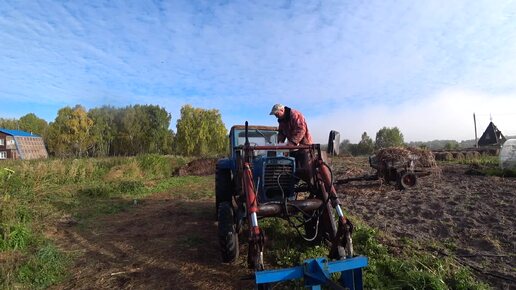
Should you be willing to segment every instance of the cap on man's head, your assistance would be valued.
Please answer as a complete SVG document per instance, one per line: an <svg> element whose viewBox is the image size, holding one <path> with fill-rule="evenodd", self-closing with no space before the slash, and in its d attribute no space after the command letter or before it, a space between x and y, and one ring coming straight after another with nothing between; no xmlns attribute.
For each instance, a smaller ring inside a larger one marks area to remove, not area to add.
<svg viewBox="0 0 516 290"><path fill-rule="evenodd" d="M285 107L281 104L275 104L272 108L270 114L271 115L275 115L278 111L283 109Z"/></svg>

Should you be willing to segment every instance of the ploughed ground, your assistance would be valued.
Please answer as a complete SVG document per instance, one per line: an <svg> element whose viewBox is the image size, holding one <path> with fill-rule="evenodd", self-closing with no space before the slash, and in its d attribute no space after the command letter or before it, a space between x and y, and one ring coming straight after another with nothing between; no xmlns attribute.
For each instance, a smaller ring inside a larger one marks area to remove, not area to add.
<svg viewBox="0 0 516 290"><path fill-rule="evenodd" d="M516 285L516 242L514 233L516 226L516 178L467 175L468 166L456 164L439 164L442 173L417 179L419 184L414 188L401 191L377 181L360 181L338 186L337 190L341 195L341 200L347 212L364 220L367 224L384 232L397 239L407 238L419 241L424 245L430 245L434 242L439 243L454 254L461 264L469 266L477 277L497 289L510 289L511 285ZM367 159L351 158L339 158L334 160L335 175L337 179L360 175L375 172L368 167ZM439 255L446 255L446 252L433 249L423 249Z"/></svg>
<svg viewBox="0 0 516 290"><path fill-rule="evenodd" d="M239 279L250 274L245 262L245 249L241 247L241 258L236 265L221 264L217 235L217 226L214 220L214 199L188 200L174 198L171 192L155 194L142 200L131 208L118 214L102 216L86 224L58 226L53 235L60 247L75 257L70 270L71 275L66 281L53 288L60 289L253 289L252 281ZM378 181L356 182L338 186L345 211L363 219L366 223L398 239L413 239L422 241L421 245L429 245L433 241L446 245L462 264L472 267L475 274L495 288L507 289L516 283L515 262L515 211L516 179L464 175L467 166L449 164L441 166L442 174L418 179L418 186L413 189L399 191ZM370 170L366 159L356 158L338 158L333 161L334 173L337 178L351 177L363 174ZM434 253L436 249L423 249Z"/></svg>

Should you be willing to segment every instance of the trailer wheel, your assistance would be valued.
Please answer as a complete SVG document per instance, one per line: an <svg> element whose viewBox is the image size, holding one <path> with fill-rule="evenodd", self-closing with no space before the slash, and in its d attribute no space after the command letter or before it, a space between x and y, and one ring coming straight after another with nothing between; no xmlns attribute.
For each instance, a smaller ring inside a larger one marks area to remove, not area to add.
<svg viewBox="0 0 516 290"><path fill-rule="evenodd" d="M417 176L412 172L404 171L400 173L397 184L399 189L402 190L407 188L411 188L417 185Z"/></svg>
<svg viewBox="0 0 516 290"><path fill-rule="evenodd" d="M218 166L216 167L215 182L216 208L216 217L218 217L218 211L219 205L223 202L230 202L231 204L232 199L233 191L231 175L231 171L228 169L219 168Z"/></svg>
<svg viewBox="0 0 516 290"><path fill-rule="evenodd" d="M239 248L238 235L234 221L234 215L233 208L230 202L221 202L218 207L218 235L219 241L222 257L223 262L227 263L231 263L235 262L238 257L239 253Z"/></svg>

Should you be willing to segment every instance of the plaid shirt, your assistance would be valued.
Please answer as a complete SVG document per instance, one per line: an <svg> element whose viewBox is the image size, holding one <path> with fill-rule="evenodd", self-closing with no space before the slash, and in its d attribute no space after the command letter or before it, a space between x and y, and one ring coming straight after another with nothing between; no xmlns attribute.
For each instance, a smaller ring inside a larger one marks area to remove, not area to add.
<svg viewBox="0 0 516 290"><path fill-rule="evenodd" d="M285 106L285 114L283 119L278 119L279 125L279 129L278 127L279 134L278 136L279 142L284 142L286 138L290 143L297 145L300 144L308 145L314 143L308 129L304 116L298 111Z"/></svg>

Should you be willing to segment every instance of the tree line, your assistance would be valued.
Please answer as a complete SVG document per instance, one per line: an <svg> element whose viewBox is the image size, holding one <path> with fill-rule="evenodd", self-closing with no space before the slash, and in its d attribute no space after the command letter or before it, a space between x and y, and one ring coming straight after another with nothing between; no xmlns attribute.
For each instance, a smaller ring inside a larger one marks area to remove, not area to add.
<svg viewBox="0 0 516 290"><path fill-rule="evenodd" d="M227 153L228 144L227 131L219 111L215 109L203 109L186 105L181 108L180 115L176 125L177 133L170 129L171 115L162 107L155 105L133 105L121 108L106 106L86 110L81 104L74 107L65 107L60 109L54 121L49 123L38 117L34 113L30 113L18 119L10 119L0 118L0 128L21 130L33 133L43 137L49 154L58 157L80 157L129 156L141 154L171 154L191 156L206 156L221 155ZM384 127L377 132L374 140L365 132L361 135L361 139L356 145L346 139L341 142L340 147L341 154L346 154L355 156L372 154L376 150L388 147L399 146L407 146L420 147L431 149L454 149L474 146L474 140L470 140L459 142L452 140L436 140L425 142L412 142L405 144L403 135L397 127Z"/></svg>
<svg viewBox="0 0 516 290"><path fill-rule="evenodd" d="M376 134L375 142L365 131L361 136L361 140L356 144L351 143L350 141L346 139L341 142L340 147L340 154L357 156L362 155L370 155L376 150L389 147L405 146L404 137L399 128L395 127L391 128L387 127L382 127Z"/></svg>
<svg viewBox="0 0 516 290"><path fill-rule="evenodd" d="M340 145L340 150L341 154L357 156L362 155L369 155L382 148L391 147L403 146L425 148L431 150L454 150L467 148L471 148L475 146L475 140L464 140L460 142L453 140L435 140L423 142L419 141L405 143L403 135L398 127L384 127L376 133L376 137L374 141L365 131L362 135L361 139L357 144L353 144L347 139L343 140Z"/></svg>
<svg viewBox="0 0 516 290"><path fill-rule="evenodd" d="M141 154L166 154L189 155L217 155L224 154L227 149L227 131L224 125L219 110L194 108L190 105L182 106L181 115L177 123L177 134L170 129L171 115L162 107L155 105L133 105L121 108L106 106L86 110L81 104L74 107L65 107L60 109L54 121L49 123L32 113L27 114L19 119L8 119L0 118L0 128L26 131L42 136L49 154L58 157L80 157L129 156Z"/></svg>

